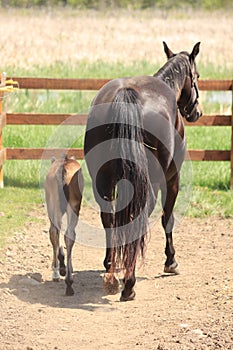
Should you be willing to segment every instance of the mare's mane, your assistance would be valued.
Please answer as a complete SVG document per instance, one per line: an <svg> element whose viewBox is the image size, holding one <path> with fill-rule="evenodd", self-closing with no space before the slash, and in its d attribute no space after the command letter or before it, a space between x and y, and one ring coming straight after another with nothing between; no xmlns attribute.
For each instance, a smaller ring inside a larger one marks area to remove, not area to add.
<svg viewBox="0 0 233 350"><path fill-rule="evenodd" d="M184 51L177 55L176 55L168 60L163 67L160 68L157 73L154 74L154 77L158 78L164 81L165 82L173 89L175 88L175 82L177 82L181 86L183 83L187 75L190 75L190 68L189 57L188 53Z"/></svg>

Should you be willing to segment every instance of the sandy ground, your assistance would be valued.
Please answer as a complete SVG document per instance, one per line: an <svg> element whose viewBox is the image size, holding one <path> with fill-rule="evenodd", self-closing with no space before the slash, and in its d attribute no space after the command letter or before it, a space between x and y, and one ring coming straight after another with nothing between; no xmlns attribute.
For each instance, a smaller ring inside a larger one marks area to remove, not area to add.
<svg viewBox="0 0 233 350"><path fill-rule="evenodd" d="M64 280L58 283L51 282L51 261L52 251L48 236L48 221L43 207L31 215L42 218L42 224L29 223L10 240L9 245L3 253L4 259L0 264L0 350L63 350L116 349L171 350L233 349L233 267L232 263L233 249L232 243L233 235L233 220L216 218L200 219L184 218L175 230L175 244L181 275L169 276L163 274L164 252L164 236L160 223L156 223L152 230L145 264L137 270L136 300L124 303L118 301L121 294L107 295L102 283L104 249L76 243L73 253L74 279L75 294L71 297L66 297ZM87 229L81 224L87 220L98 226L99 222L98 214L92 209L82 208L80 224L77 229L81 236L86 233L81 231Z"/></svg>

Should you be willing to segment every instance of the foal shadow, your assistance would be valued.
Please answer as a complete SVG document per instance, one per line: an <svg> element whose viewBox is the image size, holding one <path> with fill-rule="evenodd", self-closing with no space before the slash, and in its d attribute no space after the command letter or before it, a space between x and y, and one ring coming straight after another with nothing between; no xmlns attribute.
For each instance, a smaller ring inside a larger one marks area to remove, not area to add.
<svg viewBox="0 0 233 350"><path fill-rule="evenodd" d="M161 273L163 274L159 274L154 277L156 279L170 278L172 277L179 276L179 274L177 273Z"/></svg>
<svg viewBox="0 0 233 350"><path fill-rule="evenodd" d="M73 282L74 296L65 296L66 285L64 279L63 279L58 282L48 281L38 282L34 281L30 278L30 274L24 275L15 275L11 277L8 283L1 283L0 288L7 290L7 292L15 295L19 299L28 303L35 304L41 304L42 306L48 306L56 308L62 308L81 309L90 311L94 311L96 309L104 307L111 304L107 297L107 294L103 287L103 281L101 275L104 271L96 270L88 270L84 271L73 272L74 284Z"/></svg>

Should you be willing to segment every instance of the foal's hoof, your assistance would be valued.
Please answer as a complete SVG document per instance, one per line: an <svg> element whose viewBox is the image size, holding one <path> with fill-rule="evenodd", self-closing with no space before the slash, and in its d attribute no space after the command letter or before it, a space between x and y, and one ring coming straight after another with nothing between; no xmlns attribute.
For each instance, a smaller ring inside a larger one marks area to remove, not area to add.
<svg viewBox="0 0 233 350"><path fill-rule="evenodd" d="M71 286L67 286L66 291L66 296L73 296L74 295L74 291L72 287Z"/></svg>
<svg viewBox="0 0 233 350"><path fill-rule="evenodd" d="M122 302L131 301L135 299L136 294L134 290L133 290L129 296L124 296L123 293L121 294L120 301Z"/></svg>
<svg viewBox="0 0 233 350"><path fill-rule="evenodd" d="M53 280L53 282L60 282L60 277L55 277L51 280Z"/></svg>
<svg viewBox="0 0 233 350"><path fill-rule="evenodd" d="M60 270L60 275L62 276L66 276L66 267L61 267Z"/></svg>
<svg viewBox="0 0 233 350"><path fill-rule="evenodd" d="M55 282L59 282L60 280L60 275L59 268L53 268L52 276L52 280Z"/></svg>
<svg viewBox="0 0 233 350"><path fill-rule="evenodd" d="M165 264L164 271L165 273L169 273L177 275L180 274L178 267L178 265L175 261L172 265L166 266Z"/></svg>
<svg viewBox="0 0 233 350"><path fill-rule="evenodd" d="M113 274L109 273L105 273L103 279L103 287L108 294L112 294L113 295L118 293L119 291L119 281Z"/></svg>

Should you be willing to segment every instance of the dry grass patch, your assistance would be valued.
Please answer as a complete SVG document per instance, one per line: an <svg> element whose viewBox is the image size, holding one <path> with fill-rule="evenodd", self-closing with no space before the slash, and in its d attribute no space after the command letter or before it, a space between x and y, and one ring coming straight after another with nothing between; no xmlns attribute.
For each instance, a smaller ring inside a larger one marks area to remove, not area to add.
<svg viewBox="0 0 233 350"><path fill-rule="evenodd" d="M152 62L164 62L164 54L162 48L162 40L166 41L174 51L190 50L197 41L202 41L201 54L199 60L204 64L222 65L228 68L233 68L232 56L233 26L231 13L210 12L202 13L195 12L185 13L165 13L153 11L102 13L91 11L62 10L53 11L49 10L26 11L18 10L0 11L0 25L1 47L0 54L1 70L8 66L22 67L52 64L58 61L74 63L82 59L92 62L99 60L111 62L122 61L127 63L144 60Z"/></svg>

